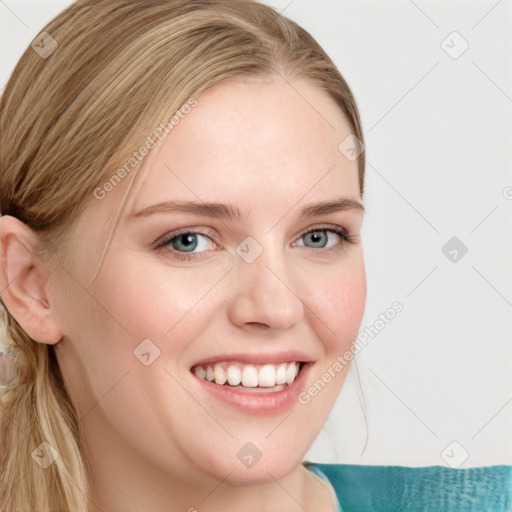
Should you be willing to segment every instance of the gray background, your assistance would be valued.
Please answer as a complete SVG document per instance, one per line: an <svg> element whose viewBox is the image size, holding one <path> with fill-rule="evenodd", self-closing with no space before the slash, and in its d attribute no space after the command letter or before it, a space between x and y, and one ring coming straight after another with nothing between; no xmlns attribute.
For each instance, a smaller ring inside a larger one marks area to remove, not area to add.
<svg viewBox="0 0 512 512"><path fill-rule="evenodd" d="M265 1L305 27L329 53L354 91L361 113L367 148L367 170L363 232L368 281L368 303L360 331L370 326L397 300L404 309L373 337L357 357L361 384L367 409L368 443L362 456L366 433L353 367L333 412L307 457L314 461L370 464L473 466L512 463L511 224L512 198L512 0L486 1L271 0ZM0 0L0 86L2 90L18 58L46 23L71 2ZM443 252L442 247L455 236L457 240Z"/></svg>

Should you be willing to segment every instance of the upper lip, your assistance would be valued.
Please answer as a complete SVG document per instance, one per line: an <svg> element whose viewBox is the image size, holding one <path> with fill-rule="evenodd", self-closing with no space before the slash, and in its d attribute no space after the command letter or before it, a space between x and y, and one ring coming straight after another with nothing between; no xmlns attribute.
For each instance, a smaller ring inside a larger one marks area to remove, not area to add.
<svg viewBox="0 0 512 512"><path fill-rule="evenodd" d="M275 364L291 362L312 362L313 360L308 355L303 352L294 350L276 352L236 353L226 354L205 358L193 364L191 368L195 366L200 366L213 365L217 363L224 362L235 361L247 364Z"/></svg>

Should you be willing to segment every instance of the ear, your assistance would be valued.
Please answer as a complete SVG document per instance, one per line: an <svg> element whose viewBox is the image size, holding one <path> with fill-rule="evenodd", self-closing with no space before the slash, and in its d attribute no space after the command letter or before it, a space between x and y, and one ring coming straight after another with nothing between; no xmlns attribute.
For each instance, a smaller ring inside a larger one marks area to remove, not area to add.
<svg viewBox="0 0 512 512"><path fill-rule="evenodd" d="M55 320L51 304L47 295L48 273L48 267L47 263L55 248L47 238L41 238L25 224L11 216L4 215L0 217L0 297L9 312L32 339L39 342L49 344L57 344L62 338L62 334L58 325Z"/></svg>

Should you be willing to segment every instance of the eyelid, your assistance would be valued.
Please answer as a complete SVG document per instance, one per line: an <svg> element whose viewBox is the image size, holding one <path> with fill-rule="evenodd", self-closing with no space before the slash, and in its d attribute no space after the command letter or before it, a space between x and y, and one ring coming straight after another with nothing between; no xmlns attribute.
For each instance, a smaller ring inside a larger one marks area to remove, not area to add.
<svg viewBox="0 0 512 512"><path fill-rule="evenodd" d="M314 225L308 228L307 228L299 234L297 238L299 238L303 236L308 233L316 231L329 230L342 232L344 235L348 235L349 231L345 228L342 226L335 224L322 224L318 225Z"/></svg>
<svg viewBox="0 0 512 512"><path fill-rule="evenodd" d="M152 248L157 249L160 247L164 246L171 240L183 234L191 233L192 234L197 234L205 236L209 238L214 242L215 232L206 228L205 232L201 231L201 228L191 227L186 227L184 228L179 228L173 231L171 231L158 238L155 242L152 243Z"/></svg>

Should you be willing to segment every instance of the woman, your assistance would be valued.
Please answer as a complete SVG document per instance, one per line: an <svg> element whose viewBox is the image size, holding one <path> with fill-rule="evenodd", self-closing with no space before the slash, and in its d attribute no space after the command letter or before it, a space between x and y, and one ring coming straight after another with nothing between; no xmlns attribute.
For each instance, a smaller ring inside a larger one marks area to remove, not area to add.
<svg viewBox="0 0 512 512"><path fill-rule="evenodd" d="M363 137L358 112L350 89L330 59L306 31L267 7L251 1L146 1L78 1L50 23L22 57L1 98L1 192L3 343L15 357L20 379L3 390L0 423L2 458L0 509L5 512L32 510L124 511L311 510L405 510L403 488L379 503L374 496L401 474L376 467L304 465L303 457L324 424L351 366L349 355L364 312L366 284L360 232L363 213L364 166ZM426 501L424 511L446 501L445 482L455 482L455 505L465 506L484 490L496 510L505 510L506 498L499 489L509 474L498 467L492 471L450 470L446 481L430 468L403 468L413 481L435 481L442 502Z"/></svg>

